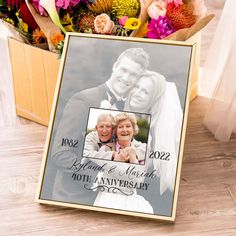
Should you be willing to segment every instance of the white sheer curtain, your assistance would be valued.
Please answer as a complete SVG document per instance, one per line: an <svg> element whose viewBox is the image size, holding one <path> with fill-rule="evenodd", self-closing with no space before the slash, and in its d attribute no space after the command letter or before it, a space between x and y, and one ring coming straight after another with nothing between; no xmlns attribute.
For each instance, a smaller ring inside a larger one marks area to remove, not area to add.
<svg viewBox="0 0 236 236"><path fill-rule="evenodd" d="M22 40L18 34L13 30L12 26L7 23L3 22L0 18L0 127L3 126L15 124L16 121L17 123L15 108L14 94L11 70L10 59L9 54L8 43L7 38L11 36L12 36L17 39L22 41Z"/></svg>
<svg viewBox="0 0 236 236"><path fill-rule="evenodd" d="M232 133L236 131L236 15L235 11L236 7L236 0L226 0L219 24L210 49L203 71L203 80L202 84L203 88L203 93L211 97L212 97L210 105L204 119L203 124L214 134L216 139L223 141L228 141Z"/></svg>

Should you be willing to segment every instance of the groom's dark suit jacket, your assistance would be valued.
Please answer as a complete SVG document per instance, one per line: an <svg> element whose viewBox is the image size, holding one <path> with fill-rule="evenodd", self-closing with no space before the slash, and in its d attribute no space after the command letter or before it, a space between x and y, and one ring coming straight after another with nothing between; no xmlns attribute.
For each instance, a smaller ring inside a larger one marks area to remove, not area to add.
<svg viewBox="0 0 236 236"><path fill-rule="evenodd" d="M66 105L61 119L56 131L54 140L52 144L51 157L56 165L57 167L57 172L54 185L53 194L53 199L56 200L74 202L84 204L93 204L96 197L96 191L86 190L83 185L90 187L94 179L97 175L97 171L85 170L78 173L80 175L91 175L91 183L75 180L72 177L73 172L70 168L75 161L80 162L82 155L86 129L90 106L99 108L102 101L107 99L107 88L105 84L98 86L98 87L87 89L77 93L70 98ZM70 145L63 143L63 140L70 140Z"/></svg>

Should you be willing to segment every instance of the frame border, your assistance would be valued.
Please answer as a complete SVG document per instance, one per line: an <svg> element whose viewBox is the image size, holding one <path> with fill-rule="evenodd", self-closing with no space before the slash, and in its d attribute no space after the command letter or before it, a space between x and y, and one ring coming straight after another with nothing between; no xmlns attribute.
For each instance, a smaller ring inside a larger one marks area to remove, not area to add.
<svg viewBox="0 0 236 236"><path fill-rule="evenodd" d="M54 95L52 107L46 139L44 150L43 158L41 166L35 202L43 204L60 206L74 208L118 214L125 215L142 217L146 218L155 219L162 221L174 222L176 217L176 212L179 189L184 147L187 121L190 100L191 84L193 77L193 69L195 61L196 51L196 43L178 41L166 40L161 40L141 38L128 37L99 35L94 34L74 33L66 33L66 37L58 74ZM182 127L181 136L177 166L176 171L175 184L173 196L172 212L171 216L166 216L143 213L134 212L123 210L105 208L94 206L83 205L75 203L62 202L53 200L48 200L40 199L45 173L48 156L49 147L51 142L52 132L54 124L59 97L62 81L63 71L64 73L65 60L68 50L69 41L71 36L77 37L101 39L111 40L128 41L146 43L162 44L167 45L183 46L187 46L191 47L191 51L190 62L188 72L188 78L186 92L186 96L184 106Z"/></svg>

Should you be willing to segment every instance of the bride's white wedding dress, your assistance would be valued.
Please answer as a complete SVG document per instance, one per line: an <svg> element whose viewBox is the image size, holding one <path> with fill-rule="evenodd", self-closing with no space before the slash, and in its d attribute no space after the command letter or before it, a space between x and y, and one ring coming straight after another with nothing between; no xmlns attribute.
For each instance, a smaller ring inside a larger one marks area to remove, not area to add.
<svg viewBox="0 0 236 236"><path fill-rule="evenodd" d="M117 189L117 185L113 184L110 185L103 188L97 188L100 190L94 203L94 206L103 207L114 209L130 211L137 212L153 214L153 209L149 202L145 200L145 198L137 194L137 193L136 189L132 189L125 187L118 187ZM107 174L103 173L99 173L100 177L100 178L109 179L114 178ZM116 179L120 181L132 181L127 179L128 178L124 176L122 177L120 176L116 178ZM135 182L139 183L138 179L134 179L133 182ZM129 164L124 164L126 165L126 169L131 165ZM121 166L125 163L120 163Z"/></svg>
<svg viewBox="0 0 236 236"><path fill-rule="evenodd" d="M128 173L127 170L133 168L140 173L146 171L147 167L144 165L110 161L106 161L97 159L93 159L93 162L102 167L106 162L106 165L103 172L99 172L91 188L94 190L98 190L98 194L93 205L95 206L130 211L153 214L153 209L149 202L145 200L145 198L137 194L136 188L134 187L135 183L137 187L142 186L143 191L148 191L149 186L145 183L144 185L144 177L135 177L131 175L123 173ZM115 171L109 171L115 166L117 166Z"/></svg>

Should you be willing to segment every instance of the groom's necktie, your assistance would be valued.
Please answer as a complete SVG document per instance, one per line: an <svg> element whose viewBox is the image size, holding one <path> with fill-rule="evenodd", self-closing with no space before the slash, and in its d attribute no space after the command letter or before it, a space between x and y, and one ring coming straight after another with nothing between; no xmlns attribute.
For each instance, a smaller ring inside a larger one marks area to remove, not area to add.
<svg viewBox="0 0 236 236"><path fill-rule="evenodd" d="M110 97L110 101L109 101L111 105L115 105L118 110L123 110L124 106L124 101L122 99L118 100L114 95L111 90L107 87L107 93L108 93Z"/></svg>

